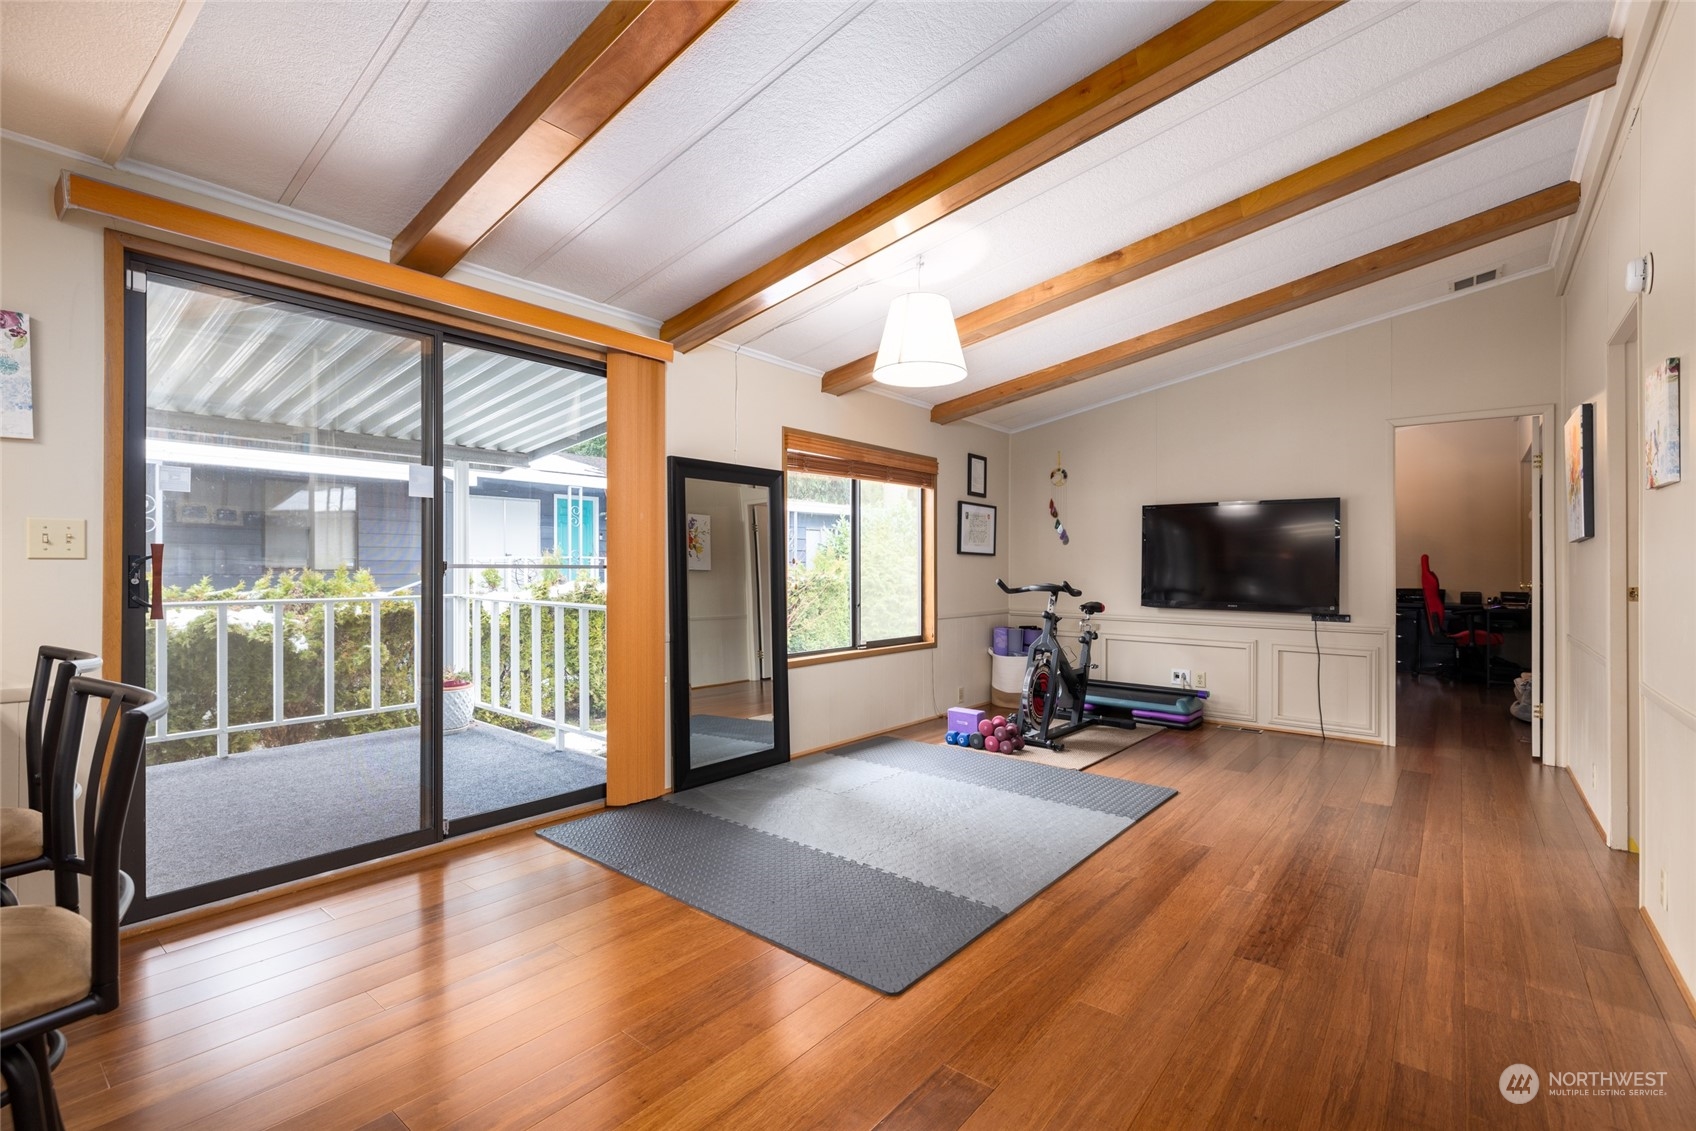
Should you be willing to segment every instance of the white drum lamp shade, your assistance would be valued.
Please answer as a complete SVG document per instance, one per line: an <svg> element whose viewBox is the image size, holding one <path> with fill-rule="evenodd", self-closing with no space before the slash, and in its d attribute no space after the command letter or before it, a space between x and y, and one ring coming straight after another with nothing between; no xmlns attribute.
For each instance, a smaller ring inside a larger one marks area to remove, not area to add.
<svg viewBox="0 0 1696 1131"><path fill-rule="evenodd" d="M891 305L873 372L875 381L886 385L911 388L935 387L959 382L966 377L966 369L950 303L944 295L925 292L912 292L897 297Z"/></svg>

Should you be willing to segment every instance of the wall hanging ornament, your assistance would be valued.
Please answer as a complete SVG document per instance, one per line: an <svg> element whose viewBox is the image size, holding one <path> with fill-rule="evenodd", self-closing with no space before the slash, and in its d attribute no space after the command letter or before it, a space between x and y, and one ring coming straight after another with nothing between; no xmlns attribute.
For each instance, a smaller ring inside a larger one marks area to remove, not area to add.
<svg viewBox="0 0 1696 1131"><path fill-rule="evenodd" d="M1049 515L1054 521L1054 529L1062 545L1069 545L1069 536L1061 520L1055 498L1051 495L1048 504ZM1051 486L1056 494L1063 494L1067 479L1067 473L1061 462L1061 453L1057 451L1056 465L1050 474Z"/></svg>

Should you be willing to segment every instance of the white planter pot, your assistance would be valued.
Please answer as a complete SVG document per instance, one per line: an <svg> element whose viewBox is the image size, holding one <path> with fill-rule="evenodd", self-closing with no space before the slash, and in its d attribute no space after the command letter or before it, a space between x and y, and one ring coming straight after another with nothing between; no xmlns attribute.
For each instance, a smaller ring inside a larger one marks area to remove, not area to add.
<svg viewBox="0 0 1696 1131"><path fill-rule="evenodd" d="M474 717L475 690L473 686L469 685L463 687L443 689L442 701L443 705L443 734L459 733L467 730L473 725Z"/></svg>

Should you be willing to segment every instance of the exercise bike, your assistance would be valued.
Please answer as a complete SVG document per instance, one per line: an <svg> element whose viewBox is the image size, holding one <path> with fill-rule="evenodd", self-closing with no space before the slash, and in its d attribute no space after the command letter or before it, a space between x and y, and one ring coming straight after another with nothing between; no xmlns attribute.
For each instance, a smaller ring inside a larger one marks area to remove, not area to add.
<svg viewBox="0 0 1696 1131"><path fill-rule="evenodd" d="M1091 684L1091 648L1098 635L1091 625L1092 617L1106 610L1104 604L1095 600L1081 603L1078 663L1074 668L1057 638L1060 617L1055 610L1060 594L1081 598L1082 593L1067 582L1010 587L998 577L997 584L1005 594L1046 593L1048 597L1041 633L1029 648L1016 725L1027 744L1062 751L1061 739L1082 730L1101 725L1133 730L1138 725L1133 717L1104 714L1092 709L1088 700Z"/></svg>
<svg viewBox="0 0 1696 1131"><path fill-rule="evenodd" d="M1081 598L1082 593L1067 582L1010 587L999 578L996 583L1004 593L1047 593L1048 597L1041 633L1029 648L1016 725L1027 744L1062 751L1061 739L1094 725L1135 730L1141 713L1145 724L1192 726L1197 722L1185 722L1180 704L1208 696L1205 690L1165 687L1092 679L1091 647L1099 635L1091 624L1094 616L1106 611L1102 602L1090 601L1080 604L1079 650L1076 667L1070 662L1057 636L1060 618L1055 609L1060 594Z"/></svg>

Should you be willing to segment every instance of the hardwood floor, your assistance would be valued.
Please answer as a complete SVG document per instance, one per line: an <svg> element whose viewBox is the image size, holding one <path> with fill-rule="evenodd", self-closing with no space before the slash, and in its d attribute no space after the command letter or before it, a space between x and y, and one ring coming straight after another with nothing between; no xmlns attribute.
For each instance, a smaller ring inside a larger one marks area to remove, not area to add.
<svg viewBox="0 0 1696 1131"><path fill-rule="evenodd" d="M767 681L744 681L691 689L691 710L695 713L740 718L749 718L759 715L770 714L773 710L771 683Z"/></svg>
<svg viewBox="0 0 1696 1131"><path fill-rule="evenodd" d="M123 1009L75 1028L58 1081L69 1127L173 1128L729 1128L1324 1127L1689 1127L1696 1118L1696 1024L1635 909L1636 858L1603 847L1566 773L1536 766L1506 713L1504 691L1406 686L1397 749L1216 729L1158 735L1095 767L1095 772L1171 785L1182 792L904 994L886 998L525 833L132 941L126 948ZM1497 1077L1516 1061L1546 1072L1663 1071L1665 1096L1539 1096L1521 1107L1503 1100ZM910 732L938 738L940 722Z"/></svg>

